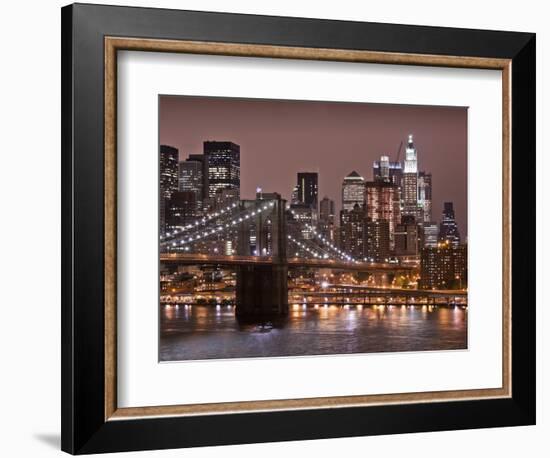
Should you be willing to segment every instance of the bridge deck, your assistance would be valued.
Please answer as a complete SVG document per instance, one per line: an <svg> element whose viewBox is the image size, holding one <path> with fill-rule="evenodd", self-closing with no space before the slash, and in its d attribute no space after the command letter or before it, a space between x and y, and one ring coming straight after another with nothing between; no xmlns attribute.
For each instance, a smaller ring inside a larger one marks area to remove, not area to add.
<svg viewBox="0 0 550 458"><path fill-rule="evenodd" d="M179 253L161 253L160 257L160 261L164 263L215 265L235 266L240 265L270 265L275 262L271 256L210 255ZM289 258L287 262L289 267L333 268L334 269L364 271L390 272L403 271L412 271L413 267L387 263L361 262L357 263L345 262L337 260L323 259Z"/></svg>

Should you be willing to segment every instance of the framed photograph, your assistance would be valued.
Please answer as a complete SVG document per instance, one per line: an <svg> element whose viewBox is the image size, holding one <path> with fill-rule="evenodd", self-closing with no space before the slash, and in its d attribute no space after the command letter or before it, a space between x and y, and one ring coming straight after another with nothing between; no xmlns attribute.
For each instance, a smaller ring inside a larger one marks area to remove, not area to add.
<svg viewBox="0 0 550 458"><path fill-rule="evenodd" d="M62 449L77 454L535 424L535 34L77 4L62 8Z"/></svg>

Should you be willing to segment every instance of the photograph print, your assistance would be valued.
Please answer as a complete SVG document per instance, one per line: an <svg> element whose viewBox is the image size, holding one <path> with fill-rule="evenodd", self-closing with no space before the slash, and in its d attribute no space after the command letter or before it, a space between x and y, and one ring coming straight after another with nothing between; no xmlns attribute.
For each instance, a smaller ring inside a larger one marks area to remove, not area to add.
<svg viewBox="0 0 550 458"><path fill-rule="evenodd" d="M347 102L255 99L174 95L159 95L159 362L236 358L285 357L391 352L467 350L468 346L467 191L467 107L378 104Z"/></svg>

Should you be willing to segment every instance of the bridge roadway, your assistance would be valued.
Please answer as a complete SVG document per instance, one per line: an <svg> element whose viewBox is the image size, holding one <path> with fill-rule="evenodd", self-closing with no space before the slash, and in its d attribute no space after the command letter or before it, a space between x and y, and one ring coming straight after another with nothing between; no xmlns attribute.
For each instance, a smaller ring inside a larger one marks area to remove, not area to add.
<svg viewBox="0 0 550 458"><path fill-rule="evenodd" d="M192 264L233 266L244 265L273 265L273 260L271 256L211 255L179 253L161 253L160 257L160 261L164 263L173 263L181 265L194 265ZM347 262L339 260L323 259L288 258L288 267L295 267L329 268L343 270L348 270L366 272L409 272L414 269L411 267L388 263L361 262L357 263Z"/></svg>

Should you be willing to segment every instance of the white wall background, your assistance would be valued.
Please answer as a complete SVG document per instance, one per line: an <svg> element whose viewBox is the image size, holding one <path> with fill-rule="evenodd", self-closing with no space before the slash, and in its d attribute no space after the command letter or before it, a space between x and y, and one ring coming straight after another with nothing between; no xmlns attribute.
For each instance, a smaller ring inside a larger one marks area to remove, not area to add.
<svg viewBox="0 0 550 458"><path fill-rule="evenodd" d="M0 431L0 455L12 457L45 457L59 455L60 401L60 75L60 7L65 3L55 0L29 1L4 3L0 17L1 51L0 94L0 268ZM359 2L351 0L307 2L288 0L261 2L249 0L130 1L132 5L232 12L476 28L528 31L537 33L538 129L538 278L540 284L548 272L541 260L550 256L549 244L543 240L543 229L549 226L549 185L542 184L544 117L550 107L549 93L542 86L550 42L545 3L537 0L486 2L466 0L449 5L433 0L373 2ZM550 447L550 402L544 385L548 377L550 348L542 330L550 328L550 314L543 312L543 305L550 297L538 287L538 426L530 427L388 436L151 452L149 456L227 457L270 456L354 456L461 457L480 454L503 457L528 456L546 456ZM26 282L24 272L32 269L35 275L32 283ZM109 4L129 4L125 2L109 0Z"/></svg>

